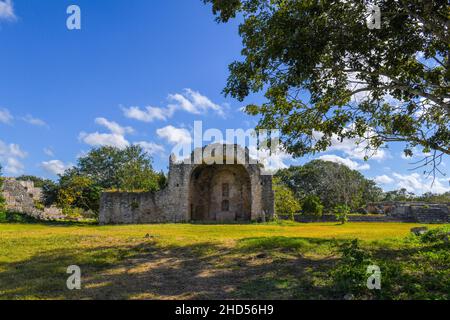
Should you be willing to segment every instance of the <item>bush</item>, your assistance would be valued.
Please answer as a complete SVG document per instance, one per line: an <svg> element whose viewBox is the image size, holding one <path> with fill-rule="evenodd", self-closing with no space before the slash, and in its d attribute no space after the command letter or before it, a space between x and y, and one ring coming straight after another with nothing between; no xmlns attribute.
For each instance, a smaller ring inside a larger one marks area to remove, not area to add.
<svg viewBox="0 0 450 320"><path fill-rule="evenodd" d="M350 207L349 207L346 205L338 205L333 210L337 221L341 223L341 224L345 224L348 220L348 216L350 213Z"/></svg>
<svg viewBox="0 0 450 320"><path fill-rule="evenodd" d="M295 196L291 189L281 183L278 179L274 179L273 189L275 194L275 214L282 215L286 214L290 216L290 220L294 220L294 215L299 212L300 212L301 208L300 204L295 197Z"/></svg>
<svg viewBox="0 0 450 320"><path fill-rule="evenodd" d="M420 241L424 243L435 243L443 241L449 243L450 241L450 227L448 226L444 226L446 227L441 227L433 229L428 231L424 234L420 236Z"/></svg>
<svg viewBox="0 0 450 320"><path fill-rule="evenodd" d="M320 198L314 195L311 195L306 197L303 201L303 212L308 215L312 215L316 217L321 217L323 213L323 210L324 206L320 203Z"/></svg>

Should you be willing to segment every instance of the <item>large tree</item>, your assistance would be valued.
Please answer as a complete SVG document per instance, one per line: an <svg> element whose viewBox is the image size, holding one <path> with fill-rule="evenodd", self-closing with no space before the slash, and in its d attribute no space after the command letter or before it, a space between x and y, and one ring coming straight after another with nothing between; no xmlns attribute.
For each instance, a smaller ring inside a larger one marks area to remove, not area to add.
<svg viewBox="0 0 450 320"><path fill-rule="evenodd" d="M289 168L281 170L275 175L277 179L294 191L297 199L302 200L309 196L313 195L319 197L326 210L331 210L338 205L346 205L355 210L365 205L366 203L381 200L383 193L381 189L372 181L367 179L359 172L351 169L344 165L322 160L314 160L302 166L293 166Z"/></svg>
<svg viewBox="0 0 450 320"><path fill-rule="evenodd" d="M288 151L297 156L326 150L334 141L349 138L358 140L367 151L367 156L388 142L405 142L405 155L411 155L417 147L432 154L422 164L432 164L434 170L444 154L450 154L449 33L449 8L447 0L392 0L360 1L312 0L203 0L213 4L213 12L222 23L238 15L243 19L238 31L243 39L243 60L230 64L230 75L224 92L242 101L252 93L264 90L267 102L260 105L249 105L246 109L248 113L261 116L259 128L280 129L282 133L282 141ZM381 17L380 29L367 26L368 7L375 3L379 6Z"/></svg>

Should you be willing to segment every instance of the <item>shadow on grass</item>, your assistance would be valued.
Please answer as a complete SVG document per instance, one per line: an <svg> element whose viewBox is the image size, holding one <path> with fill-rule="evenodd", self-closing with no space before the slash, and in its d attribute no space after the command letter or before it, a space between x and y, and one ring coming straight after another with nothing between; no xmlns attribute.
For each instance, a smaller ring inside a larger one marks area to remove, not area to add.
<svg viewBox="0 0 450 320"><path fill-rule="evenodd" d="M11 263L0 263L0 299L182 299L341 299L347 292L340 292L333 281L330 273L339 261L338 257L330 254L339 242L334 240L301 238L297 237L255 237L241 240L233 247L207 242L194 244L163 246L153 239L143 240L139 245L119 246L101 246L89 249L61 249L40 253L24 261ZM399 288L407 290L410 298L419 297L414 290L417 285L424 286L420 290L432 290L435 285L438 293L445 289L444 273L429 279L433 268L419 275L408 275L407 271L396 275ZM408 262L414 254L420 252L420 248L389 251L373 250L377 259L389 259L393 262ZM71 291L66 288L67 268L70 264L80 266L82 273L82 290Z"/></svg>
<svg viewBox="0 0 450 320"><path fill-rule="evenodd" d="M289 299L296 298L301 299L320 298L328 289L315 284L314 278L320 273L326 274L326 270L333 264L333 259L310 259L295 254L280 260L275 257L278 245L269 249L266 245L256 244L254 239L242 240L245 245L232 248L212 243L203 243L181 246L161 246L153 239L134 246L111 247L105 246L92 249L58 250L43 252L24 261L13 263L0 263L0 299L182 299ZM78 265L82 272L82 290L70 291L66 288L67 268L71 265ZM271 242L269 237L262 242ZM281 245L280 239L274 241Z"/></svg>

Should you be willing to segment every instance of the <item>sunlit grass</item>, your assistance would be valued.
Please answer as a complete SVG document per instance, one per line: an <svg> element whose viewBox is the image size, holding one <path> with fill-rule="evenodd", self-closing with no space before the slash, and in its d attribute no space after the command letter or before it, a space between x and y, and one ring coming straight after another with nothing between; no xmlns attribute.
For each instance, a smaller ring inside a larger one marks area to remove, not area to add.
<svg viewBox="0 0 450 320"><path fill-rule="evenodd" d="M127 225L115 226L26 224L0 224L0 299L64 299L95 298L108 299L137 298L167 299L176 298L231 298L235 297L260 298L268 288L274 286L270 298L304 298L302 290L314 297L321 297L320 288L327 283L326 274L336 258L336 244L345 240L360 239L365 247L373 249L388 248L395 251L406 246L412 248L418 244L408 244L403 240L417 224L395 223L350 223L343 225L332 223L320 223L302 224L286 222L282 223L227 225L188 224ZM83 269L84 290L73 292L65 288L66 268L74 263ZM281 278L276 270L285 270ZM429 260L438 259L430 254ZM187 282L180 287L180 282Z"/></svg>

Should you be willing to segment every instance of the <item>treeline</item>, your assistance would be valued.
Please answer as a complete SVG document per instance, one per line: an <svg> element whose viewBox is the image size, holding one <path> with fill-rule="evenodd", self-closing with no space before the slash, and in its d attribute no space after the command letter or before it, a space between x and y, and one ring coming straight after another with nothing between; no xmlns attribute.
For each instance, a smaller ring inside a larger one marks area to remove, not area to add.
<svg viewBox="0 0 450 320"><path fill-rule="evenodd" d="M378 187L374 181L367 179L359 172L351 169L346 166L332 162L320 160L314 160L302 166L292 166L289 168L278 171L274 178L274 188L276 196L276 212L279 214L293 214L302 212L312 214L319 215L324 211L331 212L340 208L340 206L344 206L350 211L355 211L363 207L368 202L380 201L383 197L383 193L382 189Z"/></svg>
<svg viewBox="0 0 450 320"><path fill-rule="evenodd" d="M153 170L151 157L138 144L122 149L106 146L93 149L87 154L79 158L76 165L62 173L56 182L33 176L21 176L16 179L26 181L33 181L35 186L43 189L43 205L48 206L55 205L63 210L65 214L71 214L75 211L87 211L97 215L99 210L100 196L103 191L156 191L164 187L166 183L166 177L163 172L158 173Z"/></svg>
<svg viewBox="0 0 450 320"><path fill-rule="evenodd" d="M276 196L275 206L277 214L287 214L291 215L300 213L320 215L324 212L338 214L344 212L359 212L364 213L366 205L371 202L388 201L414 201L450 203L450 192L439 194L426 193L420 197L403 189L386 192L379 188L374 181L366 178L359 172L351 169L344 165L322 160L314 160L302 166L294 166L278 171L274 178L274 188Z"/></svg>

